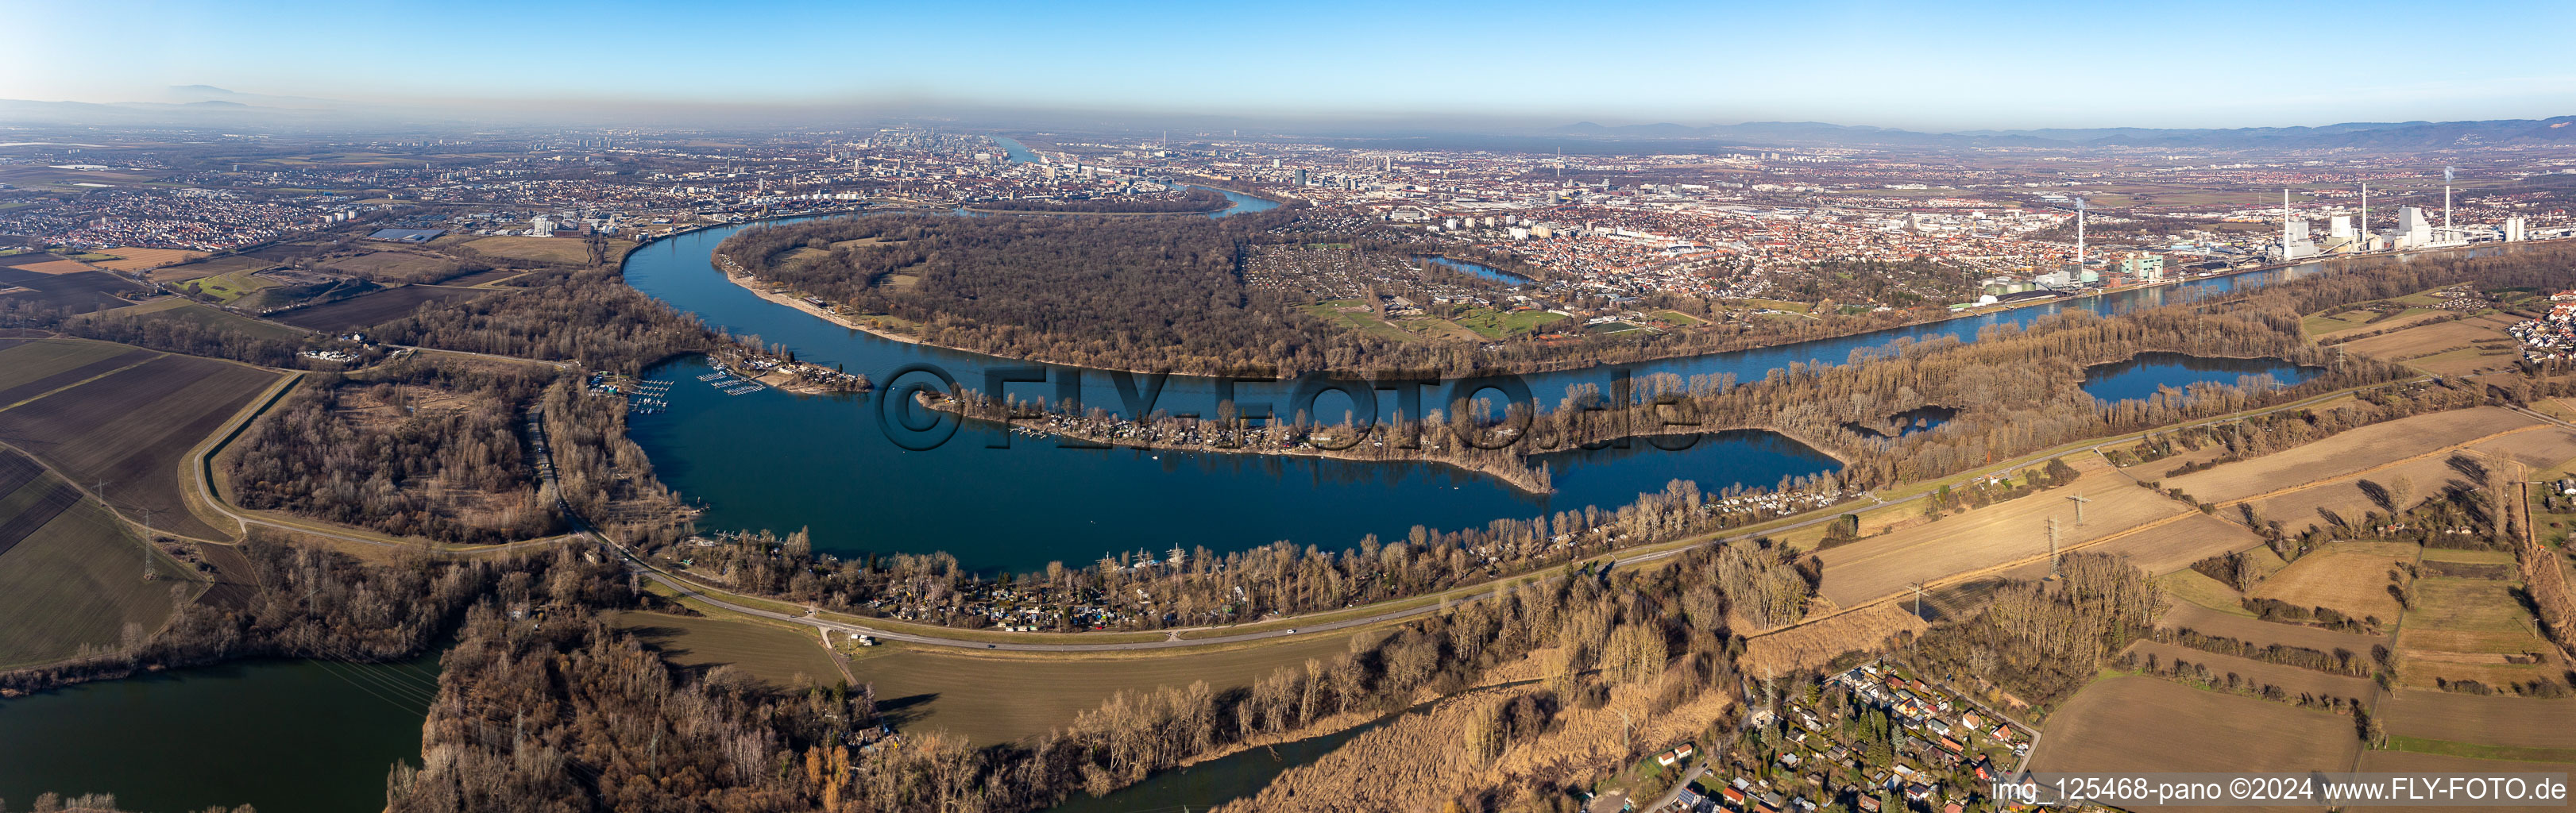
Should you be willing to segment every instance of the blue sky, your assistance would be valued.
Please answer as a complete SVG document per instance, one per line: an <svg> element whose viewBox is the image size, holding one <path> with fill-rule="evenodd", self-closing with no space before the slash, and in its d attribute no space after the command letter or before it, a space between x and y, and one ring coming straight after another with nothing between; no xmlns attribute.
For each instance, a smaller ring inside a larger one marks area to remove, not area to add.
<svg viewBox="0 0 2576 813"><path fill-rule="evenodd" d="M2418 119L2535 118L2576 113L2576 66L2565 40L2576 27L2576 3L1994 3L1971 7L1934 3L1525 2L877 3L484 2L416 3L0 0L16 36L0 60L0 98L96 101L161 100L170 85L208 84L244 92L379 101L501 100L520 103L885 105L912 102L1257 115L1478 116L1544 121L1727 123L1755 120L1813 120L1922 129L2070 126L2273 126Z"/></svg>

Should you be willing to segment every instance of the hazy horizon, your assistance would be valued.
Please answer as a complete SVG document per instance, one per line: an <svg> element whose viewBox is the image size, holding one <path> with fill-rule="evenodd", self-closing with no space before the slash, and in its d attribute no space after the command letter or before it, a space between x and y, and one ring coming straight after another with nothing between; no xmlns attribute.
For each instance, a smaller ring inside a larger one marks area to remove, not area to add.
<svg viewBox="0 0 2576 813"><path fill-rule="evenodd" d="M1964 12L1917 5L1850 3L1802 7L1647 2L1612 8L1523 3L1378 5L1323 3L1282 10L1214 4L781 5L743 11L651 1L530 6L478 0L433 11L296 2L258 5L110 2L24 9L28 30L55 32L22 45L20 65L81 65L81 71L13 71L0 76L0 98L101 103L199 101L181 87L203 85L252 96L327 98L378 108L607 114L1048 110L1061 115L1288 122L1439 122L1544 127L1574 123L1691 125L1811 121L1935 132L2024 129L2289 127L2342 123L2550 118L2576 111L2576 73L2550 57L2576 5L2503 2L2445 16L2480 20L2473 49L2406 29L2407 39L2386 36L2387 21L2430 10L2391 2L2293 4L2260 8L2201 2L2154 10L2009 2ZM2342 53L2320 41L2340 24L2356 32ZM103 55L98 36L149 46Z"/></svg>

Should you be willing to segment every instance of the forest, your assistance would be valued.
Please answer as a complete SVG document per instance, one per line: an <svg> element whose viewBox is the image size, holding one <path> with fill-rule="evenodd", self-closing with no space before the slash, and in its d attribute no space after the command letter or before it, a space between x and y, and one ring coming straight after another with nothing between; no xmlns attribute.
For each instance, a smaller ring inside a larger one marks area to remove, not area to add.
<svg viewBox="0 0 2576 813"><path fill-rule="evenodd" d="M1232 205L1230 199L1213 189L1191 188L1173 194L1150 196L1111 197L1065 200L1037 199L1014 199L976 202L970 205L973 210L1001 212L1099 214L1159 214L1206 213L1225 209Z"/></svg>
<svg viewBox="0 0 2576 813"><path fill-rule="evenodd" d="M402 536L459 544L499 544L558 532L563 520L540 494L527 462L528 448L519 436L519 406L533 401L555 372L526 365L469 365L414 356L382 365L359 380L332 373L312 375L241 436L225 468L237 502L248 509L277 510Z"/></svg>
<svg viewBox="0 0 2576 813"><path fill-rule="evenodd" d="M727 340L691 316L680 312L625 284L616 268L544 272L548 277L499 294L433 307L374 328L378 341L532 359L573 362L589 370L603 370L631 375L672 356L707 350Z"/></svg>
<svg viewBox="0 0 2576 813"><path fill-rule="evenodd" d="M1482 744L1458 741L1449 747L1493 749L1551 731L1556 716L1599 707L1615 692L1642 693L1653 711L1670 710L1704 693L1737 691L1731 658L1740 645L1728 630L1716 551L1700 551L1671 566L1620 572L1587 571L1550 582L1503 589L1448 614L1357 638L1347 654L1280 669L1246 687L1219 689L1203 683L1121 693L1054 734L1015 743L971 744L935 733L905 735L899 745L875 731L879 710L866 686L770 690L725 667L691 680L590 613L604 596L564 594L560 581L529 581L471 609L448 656L425 737L423 767L397 766L387 780L389 808L396 813L502 810L910 811L964 813L1036 810L1081 793L1104 793L1199 756L1232 750L1255 738L1320 734L1484 682L1493 671L1530 658L1544 685L1532 702L1497 715ZM1420 789L1486 809L1563 798L1643 754L1647 742L1606 758L1574 759L1491 786ZM505 608L535 604L562 609L513 623Z"/></svg>

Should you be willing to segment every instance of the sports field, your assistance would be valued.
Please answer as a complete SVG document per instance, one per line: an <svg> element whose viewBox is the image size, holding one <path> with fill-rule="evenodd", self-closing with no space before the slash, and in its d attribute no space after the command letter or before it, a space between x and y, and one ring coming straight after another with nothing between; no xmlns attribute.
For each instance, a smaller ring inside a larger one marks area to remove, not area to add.
<svg viewBox="0 0 2576 813"><path fill-rule="evenodd" d="M2085 687L2050 717L2029 768L2039 771L2242 772L2349 771L2361 745L2353 718L2276 702L2191 688L2155 677L2120 676L2099 680Z"/></svg>
<svg viewBox="0 0 2576 813"><path fill-rule="evenodd" d="M116 509L164 531L199 538L223 538L223 533L189 511L182 461L192 449L279 377L275 373L229 362L183 356L165 355L0 409L0 441L26 451L79 482L104 486L104 494ZM0 352L13 353L52 342L38 342Z"/></svg>
<svg viewBox="0 0 2576 813"><path fill-rule="evenodd" d="M192 598L200 585L183 579L174 564L150 551L107 512L24 456L0 449L0 619L0 668L53 661L121 646L129 624L142 634L158 631L177 601Z"/></svg>

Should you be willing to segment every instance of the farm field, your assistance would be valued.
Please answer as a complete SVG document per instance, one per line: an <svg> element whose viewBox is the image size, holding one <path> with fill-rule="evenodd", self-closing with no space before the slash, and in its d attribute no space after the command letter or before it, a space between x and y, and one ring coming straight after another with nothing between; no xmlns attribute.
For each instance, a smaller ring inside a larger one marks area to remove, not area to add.
<svg viewBox="0 0 2576 813"><path fill-rule="evenodd" d="M2535 418L2498 407L2477 408L2414 416L2346 431L2319 441L2267 455L2164 480L2161 486L2180 489L2200 500L2222 504L2302 485L2358 476L2382 466L2483 440L2490 436L2544 425Z"/></svg>
<svg viewBox="0 0 2576 813"><path fill-rule="evenodd" d="M2200 540L2143 527L2160 520L2178 520L2192 510L2180 503L2139 487L2095 458L2076 467L2084 473L2076 483L1818 552L1825 569L1820 594L1838 606L1850 607L1899 593L1916 581L1929 581L2048 553L2047 518L2061 517L2060 549L2071 548L2122 533L2153 534L2130 551L2162 558L2154 542L2197 550ZM2080 492L2093 501L2085 506L2087 524L2076 525L2068 496Z"/></svg>
<svg viewBox="0 0 2576 813"><path fill-rule="evenodd" d="M461 244L464 248L498 257L573 265L586 265L589 261L589 252L584 240L571 237L493 236L480 238ZM614 258L623 254L632 245L631 241L612 239L606 245L607 256Z"/></svg>
<svg viewBox="0 0 2576 813"><path fill-rule="evenodd" d="M108 315L142 317L192 322L204 327L269 339L297 339L307 334L277 324L247 317L180 297L174 297L112 311Z"/></svg>
<svg viewBox="0 0 2576 813"><path fill-rule="evenodd" d="M182 282L226 274L256 272L276 264L268 259L246 255L235 255L154 269L147 275L153 282L162 284Z"/></svg>
<svg viewBox="0 0 2576 813"><path fill-rule="evenodd" d="M427 281L451 274L459 268L457 262L443 258L398 251L376 251L361 255L333 260L324 266L332 271L384 282L404 282Z"/></svg>
<svg viewBox="0 0 2576 813"><path fill-rule="evenodd" d="M2555 648L2538 634L2536 623L2520 602L2518 582L2478 579L2426 577L2416 582L2418 605L2406 618L2398 637L2399 677L2404 686L2438 689L2444 681L2474 681L2497 690L2541 678L2559 679L2566 671L2555 655Z"/></svg>
<svg viewBox="0 0 2576 813"><path fill-rule="evenodd" d="M137 284L106 274L80 268L68 273L50 273L22 265L0 268L0 289L23 288L28 290L1 296L42 303L50 307L82 313L123 306L129 303L113 294L138 289Z"/></svg>
<svg viewBox="0 0 2576 813"><path fill-rule="evenodd" d="M108 343L67 339L44 339L0 348L0 409L84 380L159 357L157 352Z"/></svg>
<svg viewBox="0 0 2576 813"><path fill-rule="evenodd" d="M2517 320L2501 313L2489 313L2457 320L2431 321L2385 334L2352 340L2338 345L2350 352L2384 360L2405 361L2470 346L2479 341L2490 341L2509 338L2503 329ZM2386 322L2373 328L2386 328Z"/></svg>
<svg viewBox="0 0 2576 813"><path fill-rule="evenodd" d="M2392 736L2519 747L2576 749L2576 699L2542 699L2502 696L2483 696L2423 689L2400 689L2389 694L2378 706L2377 715Z"/></svg>
<svg viewBox="0 0 2576 813"><path fill-rule="evenodd" d="M2253 503L2266 521L2281 521L2287 531L2295 532L2310 526L2360 522L2370 511L2383 510L2363 483L2385 490L2393 504L2408 507L2446 487L2471 485L2464 474L2449 462L2452 455L2435 454L2391 465L2362 476L2351 476L2320 482L2302 489L2265 498ZM2492 464L2480 454L2516 460L2525 464L2545 468L2576 456L2576 432L2558 427L2543 427L2468 446L2464 451L2481 464ZM2395 493L2400 484L2406 485L2405 494Z"/></svg>
<svg viewBox="0 0 2576 813"><path fill-rule="evenodd" d="M2086 550L2124 557L2131 564L2150 574L2162 574L2186 569L2191 563L2214 555L2256 547L2262 543L2262 539L2242 526L2213 516L2196 514L2146 533L2133 534L2106 541Z"/></svg>
<svg viewBox="0 0 2576 813"><path fill-rule="evenodd" d="M148 513L155 528L178 535L220 539L224 535L188 510L181 461L199 443L278 378L276 373L233 363L192 357L166 355L28 402L0 409L0 441L24 450L78 481L105 484L104 496L120 510L139 517Z"/></svg>
<svg viewBox="0 0 2576 813"><path fill-rule="evenodd" d="M2399 563L2415 560L2419 547L2409 542L2337 542L2305 554L2285 568L2253 586L2252 597L2274 599L2300 607L2328 607L2356 619L2375 617L2386 623L2395 623L2402 608L2388 589L2394 582L2389 575Z"/></svg>
<svg viewBox="0 0 2576 813"><path fill-rule="evenodd" d="M821 646L819 637L802 635L780 627L751 622L647 612L615 612L605 618L611 626L632 633L672 664L700 674L721 665L733 665L776 687L791 688L803 684L830 686L840 682L839 672Z"/></svg>
<svg viewBox="0 0 2576 813"><path fill-rule="evenodd" d="M1508 313L1489 309L1473 309L1453 320L1455 324L1488 339L1499 338L1533 330L1569 318L1553 312L1537 310Z"/></svg>
<svg viewBox="0 0 2576 813"><path fill-rule="evenodd" d="M93 264L100 267L121 271L137 271L183 263L207 256L207 252L176 249L118 247L107 249L104 253L115 255L120 259L98 261Z"/></svg>
<svg viewBox="0 0 2576 813"><path fill-rule="evenodd" d="M0 625L0 668L72 658L86 648L111 648L122 644L128 623L147 633L165 623L177 601L192 597L193 583L178 579L147 579L145 567L165 564L99 505L82 498L77 490L15 453L0 449L0 617L11 621Z"/></svg>
<svg viewBox="0 0 2576 813"><path fill-rule="evenodd" d="M1166 653L1135 656L1065 657L964 654L891 644L857 651L851 668L861 682L873 685L879 706L908 730L945 729L981 745L1013 741L1069 726L1079 712L1091 710L1120 690L1145 691L1204 680L1217 689L1245 686L1282 666L1301 668L1306 660L1346 653L1351 634L1321 634L1293 642L1198 653Z"/></svg>
<svg viewBox="0 0 2576 813"><path fill-rule="evenodd" d="M2371 678L2355 677L2200 650L2178 645L2141 640L2132 644L2129 651L2142 659L2152 655L2159 663L2169 665L2178 661L2205 667L2223 680L2225 675L2234 674L2256 683L2277 686L2294 698L2302 694L2323 697L2367 699L2373 695L2377 685ZM2366 650L2355 654L2364 659L2370 655Z"/></svg>
<svg viewBox="0 0 2576 813"><path fill-rule="evenodd" d="M2361 747L2353 718L2270 701L2198 690L2154 677L2120 676L2099 680L2085 687L2049 718L2030 765L2032 771L2252 772L2348 771Z"/></svg>
<svg viewBox="0 0 2576 813"><path fill-rule="evenodd" d="M1784 675L1797 670L1819 668L1841 653L1880 646L1901 631L1924 632L1930 625L1906 610L1892 604L1869 607L1748 639L1744 661L1756 676Z"/></svg>
<svg viewBox="0 0 2576 813"><path fill-rule="evenodd" d="M483 295L485 290L428 285L408 285L369 293L343 300L301 308L274 315L277 320L286 324L324 332L337 332L367 327L408 316L424 303Z"/></svg>
<svg viewBox="0 0 2576 813"><path fill-rule="evenodd" d="M2367 653L2373 645L2389 645L2391 638L2343 632L2316 627L2268 622L2249 617L2229 614L2187 603L2176 603L2160 618L2159 627L2171 629L2190 629L2208 635L2235 638L2257 646L2280 645L2303 647L2329 653L2338 648Z"/></svg>
<svg viewBox="0 0 2576 813"><path fill-rule="evenodd" d="M2303 330L2311 337L2321 342L2328 342L2345 335L2385 330L2396 330L2412 327L2447 316L2450 312L2440 310L2410 308L2405 312L2382 321L2374 322L2368 320L2377 314L2366 311L2350 310L2307 316L2302 323Z"/></svg>

